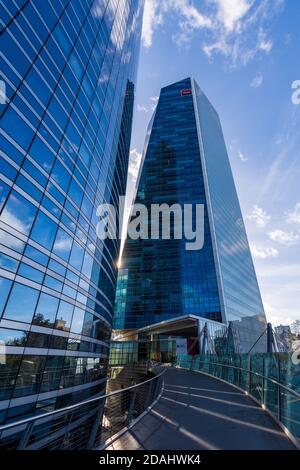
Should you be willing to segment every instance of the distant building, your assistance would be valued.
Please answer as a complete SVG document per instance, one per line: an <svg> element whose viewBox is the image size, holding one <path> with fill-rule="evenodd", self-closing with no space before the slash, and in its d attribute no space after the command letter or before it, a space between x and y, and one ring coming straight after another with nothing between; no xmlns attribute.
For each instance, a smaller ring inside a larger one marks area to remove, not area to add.
<svg viewBox="0 0 300 470"><path fill-rule="evenodd" d="M186 240L173 238L169 240L159 239L137 240L128 239L125 245L119 279L114 324L116 330L137 330L175 319L193 317L199 318L199 325L208 322L211 331L220 331L220 325L232 325L237 350L247 352L257 343L253 351L266 351L266 340L256 342L266 329L266 319L233 177L218 114L195 81L189 78L162 88L157 108L151 121L147 137L143 163L138 180L136 203L145 205L150 210L150 204L204 204L204 247L197 251L186 251L185 246Z"/></svg>
<svg viewBox="0 0 300 470"><path fill-rule="evenodd" d="M295 334L294 333L293 334L289 325L280 325L274 328L274 329L279 352L291 352L292 348L293 342L297 339Z"/></svg>

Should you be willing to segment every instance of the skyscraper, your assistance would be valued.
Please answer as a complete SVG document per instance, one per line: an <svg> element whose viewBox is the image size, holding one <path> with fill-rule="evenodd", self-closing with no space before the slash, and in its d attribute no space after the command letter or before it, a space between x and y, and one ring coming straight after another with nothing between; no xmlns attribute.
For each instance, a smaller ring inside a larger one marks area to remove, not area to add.
<svg viewBox="0 0 300 470"><path fill-rule="evenodd" d="M151 122L137 192L136 203L144 204L150 209L150 204L204 204L204 247L197 251L186 251L186 239L160 239L136 240L128 239L125 245L118 285L114 327L117 330L132 330L187 315L197 316L220 325L231 323L234 327L237 350L247 353L266 328L266 319L240 208L218 114L193 79L186 79L162 89L156 111Z"/></svg>
<svg viewBox="0 0 300 470"><path fill-rule="evenodd" d="M63 407L104 392L116 281L116 263L119 253L119 240L103 242L96 235L96 209L101 202L116 203L120 195L125 195L133 106L135 80L140 40L143 2L136 0L57 0L1 2L1 79L7 96L1 100L0 181L0 322L1 357L0 372L0 423Z"/></svg>

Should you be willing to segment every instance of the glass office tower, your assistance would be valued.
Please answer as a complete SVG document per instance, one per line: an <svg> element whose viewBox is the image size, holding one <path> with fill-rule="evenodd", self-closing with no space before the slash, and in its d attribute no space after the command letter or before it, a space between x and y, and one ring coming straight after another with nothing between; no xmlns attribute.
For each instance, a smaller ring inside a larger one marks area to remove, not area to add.
<svg viewBox="0 0 300 470"><path fill-rule="evenodd" d="M162 89L156 111L150 126L150 136L146 144L144 164L141 171L137 192L136 203L145 204L150 212L150 204L204 204L204 247L197 251L186 251L186 239L127 240L124 251L118 284L114 326L115 330L133 330L185 315L195 315L208 320L234 326L237 350L247 353L266 327L266 319L229 161L218 115L195 81L189 78Z"/></svg>
<svg viewBox="0 0 300 470"><path fill-rule="evenodd" d="M138 0L57 0L3 1L1 5L1 79L7 89L5 103L0 105L1 122L0 161L0 423L63 407L103 392L105 385L116 281L116 264L119 254L119 241L101 242L96 235L96 209L101 202L117 204L119 196L125 194L131 130L136 69L140 42L143 2Z"/></svg>

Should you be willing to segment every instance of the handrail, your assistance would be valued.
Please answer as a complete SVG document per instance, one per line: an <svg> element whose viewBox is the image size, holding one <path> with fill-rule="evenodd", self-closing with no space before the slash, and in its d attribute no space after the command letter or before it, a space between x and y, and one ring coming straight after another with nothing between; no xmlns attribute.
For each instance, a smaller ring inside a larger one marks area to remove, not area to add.
<svg viewBox="0 0 300 470"><path fill-rule="evenodd" d="M62 413L66 413L82 407L83 406L101 401L124 392L126 392L137 388L143 386L148 383L158 379L165 374L166 369L159 374L138 384L136 384L126 388L117 390L108 394L103 395L68 406L63 408L39 415L36 415L29 418L11 423L0 427L0 433L7 430L33 422L57 415Z"/></svg>
<svg viewBox="0 0 300 470"><path fill-rule="evenodd" d="M240 367L228 364L219 363L213 362L206 363L205 361L198 361L204 364L208 364L225 367L238 369L239 370L248 373L250 373L265 379L283 388L290 393L300 399L300 393L279 382L276 380L264 375L254 371Z"/></svg>
<svg viewBox="0 0 300 470"><path fill-rule="evenodd" d="M298 417L298 409L285 407L287 402L295 404L300 402L300 393L284 384L280 380L280 365L278 368L278 379L265 375L265 358L263 361L263 373L253 370L251 362L247 368L243 367L242 363L238 364L237 362L231 363L230 361L218 362L218 357L206 358L199 356L195 358L188 356L182 358L177 363L179 367L206 374L214 378L222 380L236 387L240 390L246 393L262 407L276 422L283 430L298 449L300 449L300 421ZM271 383L277 386L274 388L267 385ZM260 381L253 380L253 377L258 377ZM237 372L230 375L230 370Z"/></svg>

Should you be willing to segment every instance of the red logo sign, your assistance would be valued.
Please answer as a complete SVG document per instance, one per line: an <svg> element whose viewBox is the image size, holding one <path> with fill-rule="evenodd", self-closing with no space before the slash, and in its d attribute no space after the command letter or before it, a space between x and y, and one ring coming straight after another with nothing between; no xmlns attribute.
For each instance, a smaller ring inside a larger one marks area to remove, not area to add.
<svg viewBox="0 0 300 470"><path fill-rule="evenodd" d="M187 90L182 90L181 92L181 96L191 95L192 94L192 90L190 89L185 89Z"/></svg>

